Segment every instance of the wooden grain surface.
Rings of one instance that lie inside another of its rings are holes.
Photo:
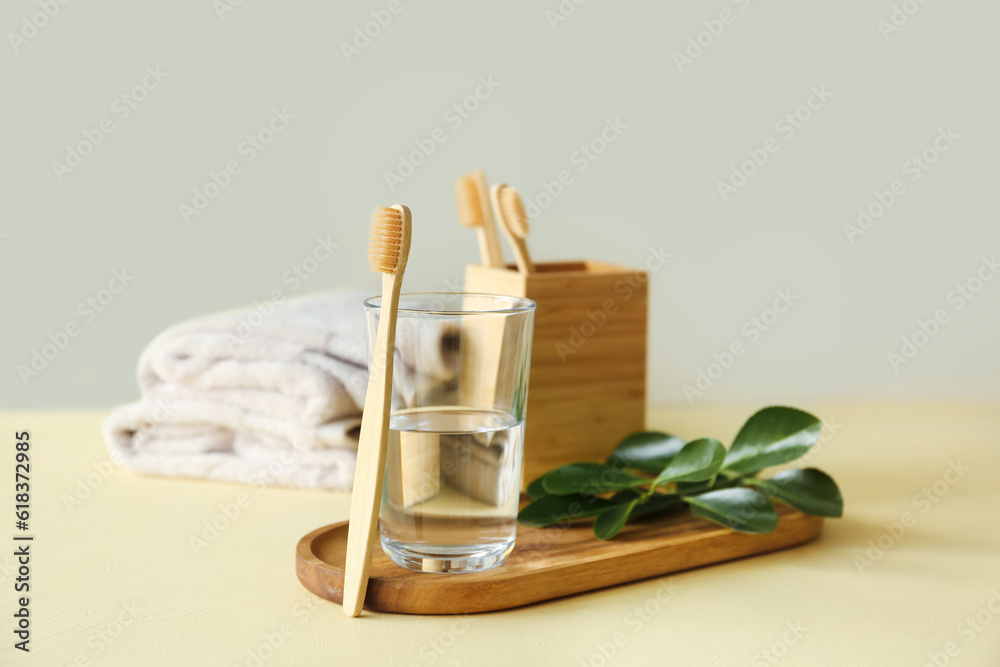
[[[10,630],[15,572],[11,523],[0,525],[0,618],[4,619],[0,664],[26,667],[205,665],[235,667],[358,665],[381,667],[509,667],[513,665],[778,665],[923,665],[953,641],[958,652],[947,667],[996,665],[1000,649],[1000,618],[986,607],[1000,586],[1000,403],[817,403],[791,398],[787,400],[822,417],[828,425],[820,445],[806,462],[832,473],[846,498],[846,517],[825,522],[820,538],[800,547],[504,611],[460,616],[417,616],[368,612],[358,619],[346,619],[340,608],[307,592],[297,580],[291,554],[300,538],[314,528],[348,519],[349,494],[143,477],[110,464],[98,431],[105,412],[0,412],[3,452],[11,452],[14,431],[32,432],[32,530],[35,535],[31,577],[32,652],[28,657],[14,650]],[[710,435],[729,442],[756,405],[712,407],[663,405],[650,410],[649,425],[690,439]],[[14,501],[10,479],[0,485],[0,516],[12,518]],[[979,613],[992,619],[969,639],[957,627]],[[206,523],[217,522],[224,529],[206,535]],[[226,519],[237,500],[243,502],[235,519]],[[967,467],[960,477],[948,472],[953,464]],[[898,522],[908,522],[900,537]]]
[[[365,609],[410,614],[465,614],[513,608],[693,568],[761,554],[806,543],[819,535],[824,520],[778,505],[780,520],[777,530],[765,535],[744,535],[692,517],[686,510],[668,517],[629,524],[612,542],[596,540],[588,520],[569,526],[541,528],[518,526],[516,548],[501,566],[480,573],[458,574],[431,574],[408,571],[392,563],[379,548],[374,555],[365,604]],[[320,597],[339,604],[343,601],[347,522],[321,527],[302,538],[296,548],[296,573],[303,586]]]
[[[564,462],[603,458],[612,444],[645,425],[648,279],[646,272],[593,260],[538,263],[530,276],[519,273],[511,267],[495,268],[472,265],[466,267],[465,290],[525,297],[536,302],[525,439],[524,476],[525,482]]]

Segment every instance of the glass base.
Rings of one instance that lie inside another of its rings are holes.
[[[399,566],[413,571],[429,573],[472,573],[490,569],[501,564],[513,550],[514,544],[513,537],[509,542],[497,544],[475,546],[444,546],[403,544],[381,535],[381,542],[383,550],[390,559]]]

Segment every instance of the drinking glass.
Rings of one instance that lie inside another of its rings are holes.
[[[390,425],[380,517],[380,538],[383,550],[398,565],[415,571],[445,573],[482,571],[500,564],[514,548],[520,486],[530,359],[535,303],[528,299],[496,295],[457,293],[402,294],[397,317]],[[370,359],[379,321],[381,296],[365,301]]]

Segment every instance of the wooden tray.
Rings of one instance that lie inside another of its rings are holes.
[[[515,549],[501,566],[478,573],[460,574],[415,573],[393,564],[379,548],[375,550],[364,608],[377,611],[416,614],[457,614],[500,610],[804,544],[819,535],[824,520],[777,504],[779,527],[767,535],[743,535],[691,516],[686,510],[673,516],[629,524],[613,541],[601,542],[594,537],[590,521],[569,527],[532,528],[518,525]],[[297,545],[296,573],[303,586],[317,596],[342,604],[347,533],[347,521],[319,528],[304,536]]]

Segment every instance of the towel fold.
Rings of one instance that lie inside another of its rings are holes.
[[[191,398],[241,407],[255,413],[314,424],[358,413],[364,401],[366,360],[365,325],[362,310],[363,292],[341,291],[245,310],[219,314],[176,325],[159,335],[142,354],[139,366],[139,384],[146,398]]]
[[[196,319],[167,329],[148,346],[139,360],[139,382],[144,400],[116,409],[105,422],[104,435],[111,454],[122,466],[139,472],[169,476],[200,477],[224,481],[312,488],[346,489],[351,487],[360,417],[367,383],[366,338],[361,291],[340,291]]]

